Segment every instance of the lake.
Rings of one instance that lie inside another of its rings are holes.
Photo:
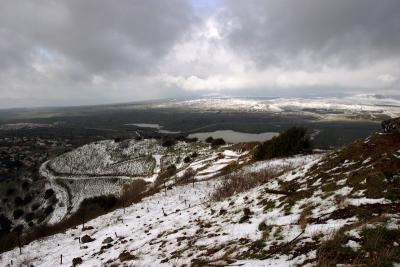
[[[218,131],[208,132],[202,132],[190,134],[188,137],[190,138],[194,138],[195,137],[201,140],[205,140],[206,138],[210,136],[214,138],[223,138],[226,142],[233,143],[247,142],[256,141],[260,142],[272,139],[275,135],[276,136],[280,134],[275,132],[253,133],[248,133],[240,132],[229,130],[216,130]]]

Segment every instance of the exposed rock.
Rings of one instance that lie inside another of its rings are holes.
[[[84,235],[81,239],[81,242],[84,243],[88,243],[93,241],[96,240],[92,238],[88,235]]]
[[[89,226],[82,228],[82,231],[92,230],[95,228],[92,226]]]
[[[113,247],[113,245],[109,243],[110,244],[103,245],[100,250],[102,251],[107,249]]]
[[[381,125],[382,125],[383,131],[386,133],[400,133],[400,116],[399,118],[395,118],[383,121]]]
[[[105,244],[110,243],[114,240],[110,237],[106,237],[108,238],[104,239],[102,243]]]
[[[119,260],[122,262],[136,259],[136,257],[128,252],[129,251],[126,251],[122,252],[119,256]]]
[[[82,264],[83,261],[82,260],[80,257],[76,257],[78,258],[74,258],[72,261],[72,265],[74,266],[78,266],[76,265]]]

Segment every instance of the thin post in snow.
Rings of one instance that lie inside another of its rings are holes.
[[[19,230],[17,235],[19,250],[21,256],[22,253],[21,238],[20,239],[21,235],[21,230]]]
[[[64,263],[62,262],[63,258],[63,257],[62,253],[60,256],[60,264]]]
[[[85,219],[84,212],[82,212],[82,230],[86,229],[85,228]]]

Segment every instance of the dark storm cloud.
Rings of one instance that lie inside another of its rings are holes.
[[[0,11],[0,67],[4,68],[21,65],[29,65],[33,54],[38,48],[43,50],[50,57],[63,57],[77,65],[89,73],[126,72],[142,72],[166,53],[190,26],[194,21],[190,3],[182,0],[174,0],[162,1],[156,0],[136,1],[80,0],[57,1],[47,0],[27,1],[23,0],[2,1]]]
[[[240,53],[246,53],[260,65],[283,65],[287,67],[314,67],[318,64],[357,65],[372,61],[395,57],[398,58],[400,53],[400,1],[394,0],[283,0],[276,1],[272,0],[261,1],[256,0],[228,0],[223,3],[226,7],[221,16],[221,21],[231,29],[228,38],[231,45]]]
[[[131,101],[233,90],[239,95],[269,95],[277,91],[289,94],[302,94],[312,87],[325,93],[342,91],[366,93],[384,89],[394,93],[400,84],[400,0],[51,0],[0,0],[0,108],[22,105],[73,105]]]

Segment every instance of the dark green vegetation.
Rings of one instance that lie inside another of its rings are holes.
[[[146,183],[142,180],[134,180],[131,184],[127,184],[123,189],[122,197],[117,198],[112,195],[99,196],[86,199],[81,203],[78,210],[69,217],[55,224],[51,225],[43,224],[24,230],[21,224],[12,231],[11,230],[12,222],[2,215],[0,215],[0,231],[5,230],[2,237],[0,237],[0,253],[11,249],[18,246],[18,240],[20,240],[22,246],[40,238],[64,232],[69,228],[75,227],[79,225],[83,227],[85,222],[116,209],[119,208],[123,208],[135,202],[139,201],[143,198],[158,192],[158,188],[153,188],[149,190],[145,191],[146,187]],[[53,209],[53,206],[48,206],[48,209]],[[54,210],[49,210],[48,213],[50,213]]]
[[[257,146],[255,150],[253,155],[253,159],[256,160],[271,159],[277,157],[285,157],[292,156],[297,154],[308,153],[311,151],[311,143],[309,138],[306,133],[306,129],[299,127],[291,127],[282,133],[278,136],[271,139]]]

